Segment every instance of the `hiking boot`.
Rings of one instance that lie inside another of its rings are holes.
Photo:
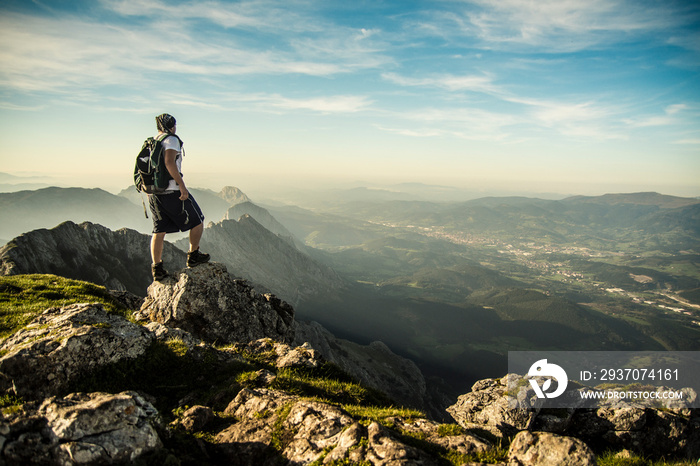
[[[154,281],[159,281],[167,277],[168,273],[164,267],[164,265],[162,261],[156,264],[152,264],[152,273]]]
[[[203,253],[198,249],[188,253],[187,260],[187,266],[192,267],[209,262],[210,258],[210,254]]]

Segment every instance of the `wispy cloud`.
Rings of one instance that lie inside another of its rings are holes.
[[[491,77],[480,75],[463,75],[465,76],[451,75],[431,76],[419,78],[402,76],[396,73],[383,73],[382,77],[386,80],[402,86],[415,86],[441,88],[450,91],[466,91],[479,92],[491,94],[498,94],[501,92],[493,82]]]
[[[507,143],[522,139],[512,134],[511,129],[525,121],[516,115],[495,112],[477,108],[462,108],[422,108],[404,112],[384,113],[394,124],[375,124],[377,128],[384,131],[411,137],[445,137],[479,141]]]
[[[156,18],[180,19],[180,21],[201,20],[226,28],[249,28],[270,30],[278,33],[282,31],[319,30],[319,26],[310,21],[304,14],[305,6],[308,2],[296,1],[284,2],[265,0],[246,0],[234,2],[211,0],[200,1],[196,0],[185,1],[175,5],[170,2],[162,0],[99,0],[100,5],[106,10],[112,11],[123,16],[138,17],[150,16]]]
[[[485,94],[500,101],[511,105],[508,113],[477,108],[463,109],[423,110],[407,113],[425,121],[449,121],[463,123],[494,140],[503,140],[507,138],[500,131],[507,126],[537,127],[551,129],[568,136],[594,138],[599,140],[626,139],[627,137],[620,129],[618,124],[614,125],[610,123],[620,116],[620,110],[610,105],[600,105],[590,100],[581,102],[577,101],[569,102],[561,100],[532,98],[515,94],[502,85],[497,85],[493,76],[431,76],[423,78],[406,77],[393,73],[387,73],[382,76],[392,82],[404,86],[442,89],[450,93],[467,91]],[[449,97],[442,97],[447,101]]]
[[[0,101],[0,109],[15,111],[38,111],[47,107],[44,105],[37,105],[31,106],[14,104],[9,102],[4,102]]]
[[[270,95],[260,99],[259,103],[264,105],[270,108],[288,110],[307,110],[324,113],[354,113],[368,109],[372,102],[368,97],[358,96],[330,96],[306,98],[289,98],[277,95]]]
[[[227,92],[214,95],[212,99],[191,95],[178,95],[172,96],[173,103],[180,105],[208,109],[213,109],[225,112],[233,110],[250,112],[291,113],[298,110],[327,114],[354,113],[370,110],[373,101],[366,96],[354,95],[338,95],[297,98],[288,97],[277,93],[266,93],[262,92],[248,93],[237,93]]]
[[[681,113],[689,108],[687,104],[676,104],[666,107],[663,114],[623,119],[628,126],[639,128],[658,126],[668,126],[677,123],[678,120]]]
[[[22,92],[65,91],[111,85],[152,85],[164,82],[160,73],[170,73],[171,79],[248,76],[292,74],[314,76],[330,76],[376,66],[386,61],[369,42],[373,32],[346,28],[325,34],[308,18],[298,19],[292,9],[284,13],[264,8],[267,3],[249,2],[233,4],[218,2],[190,2],[175,8],[158,0],[123,0],[116,2],[101,2],[104,6],[123,15],[139,15],[138,21],[96,20],[65,14],[45,16],[5,12],[0,17],[0,86]],[[258,42],[248,43],[241,39],[203,26],[195,20],[205,21],[226,28],[238,27],[261,28],[272,37],[276,36],[280,46],[270,47]],[[316,33],[306,37],[283,35],[284,31],[299,28]]]
[[[685,139],[679,140],[674,142],[674,144],[687,145],[700,145],[700,138],[693,138],[689,139]]]
[[[653,33],[668,37],[674,27],[683,22],[686,12],[679,8],[674,10],[674,4],[666,2],[652,3],[629,0],[541,0],[463,0],[458,3],[464,6],[448,12],[434,12],[427,28],[432,31],[441,30],[443,36],[467,36],[480,40],[479,45],[486,48],[497,49],[506,47],[511,50],[539,49],[543,51],[558,52],[576,51],[592,47],[608,47],[612,44],[626,41],[634,37]]]

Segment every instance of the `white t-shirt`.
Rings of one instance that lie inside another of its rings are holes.
[[[162,141],[162,145],[164,150],[168,150],[169,149],[177,151],[176,160],[175,159],[178,172],[182,173],[181,165],[182,163],[182,148],[178,138],[173,136],[168,136]],[[168,186],[166,190],[169,191],[179,191],[179,186],[175,180],[171,179]],[[162,134],[160,132],[159,136]]]

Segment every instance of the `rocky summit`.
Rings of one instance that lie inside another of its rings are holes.
[[[254,340],[265,337],[284,342],[291,342],[294,337],[294,311],[292,307],[272,294],[259,295],[243,280],[233,280],[223,264],[209,263],[193,268],[183,269],[176,278],[167,278],[161,281],[156,281],[148,288],[148,295],[140,311],[142,317],[169,326],[183,329],[205,340],[223,344]]]

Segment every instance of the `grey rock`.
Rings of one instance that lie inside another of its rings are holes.
[[[141,316],[170,327],[180,328],[205,341],[227,344],[249,341],[267,337],[284,342],[291,342],[294,335],[294,311],[291,306],[272,295],[259,295],[243,281],[234,279],[229,275],[225,266],[217,263],[207,263],[194,268],[184,269],[175,277],[152,283],[148,290],[148,295],[140,311]]]
[[[6,353],[0,359],[0,388],[13,391],[26,399],[35,399],[56,394],[65,389],[74,380],[102,366],[126,359],[134,359],[145,353],[153,338],[147,329],[128,321],[120,316],[108,314],[101,304],[75,304],[66,307],[49,309],[2,343],[0,351]]]
[[[312,348],[305,346],[292,346],[266,338],[249,342],[246,344],[240,344],[235,347],[238,351],[242,351],[252,355],[262,356],[277,368],[294,367],[304,367],[313,368],[317,367],[325,361],[321,354]]]
[[[372,422],[367,429],[367,433],[369,445],[364,459],[375,465],[437,465],[436,461],[417,448],[407,445],[401,442],[385,428],[376,422]]]
[[[467,429],[477,428],[484,429],[498,436],[506,436],[513,435],[530,427],[536,415],[536,411],[514,406],[512,398],[507,395],[509,383],[509,379],[513,375],[509,375],[499,379],[487,379],[476,382],[472,387],[472,391],[460,396],[455,404],[447,408],[448,413],[463,427]]]
[[[613,406],[606,406],[596,409],[577,410],[572,416],[566,431],[567,435],[574,436],[583,440],[596,449],[625,449],[640,455],[655,458],[663,456],[695,457],[700,456],[700,414],[695,410],[688,416],[672,412],[665,409],[656,409],[634,404],[617,404]]]
[[[215,417],[213,410],[206,406],[197,405],[190,408],[185,411],[180,418],[172,422],[171,425],[175,427],[180,427],[189,432],[194,432],[203,430]]]
[[[155,339],[161,342],[166,342],[176,340],[182,342],[187,347],[188,351],[197,346],[205,345],[206,344],[188,332],[178,328],[172,328],[157,322],[148,322],[144,327],[149,330]]]
[[[403,443],[389,430],[374,422],[366,428],[357,422],[339,407],[320,402],[302,399],[279,391],[266,389],[243,389],[226,409],[225,413],[236,417],[239,421],[218,434],[216,440],[224,456],[242,461],[243,457],[252,464],[265,464],[271,457],[262,458],[271,452],[265,449],[275,440],[282,449],[282,454],[289,465],[309,464],[316,461],[326,463],[334,461],[368,462],[379,465],[401,464],[412,465],[432,465],[436,462],[423,451]],[[257,445],[254,448],[242,448],[241,443]]]
[[[251,419],[265,417],[273,415],[277,411],[296,398],[283,392],[279,391],[262,388],[258,389],[249,389],[245,388],[240,391],[236,397],[227,407],[223,413],[234,416],[240,419],[246,418]]]
[[[574,438],[556,435],[551,433],[523,431],[517,434],[511,444],[508,456],[508,466],[592,466],[597,464],[595,456],[589,447],[581,441]]]
[[[646,457],[657,458],[664,456],[695,457],[700,455],[700,412],[689,408],[689,403],[694,401],[694,392],[688,391],[688,399],[683,403],[675,401],[658,408],[646,405],[618,400],[602,400],[599,408],[574,408],[554,410],[527,408],[521,406],[533,406],[530,392],[520,375],[510,374],[500,379],[485,379],[474,384],[471,392],[460,396],[457,402],[446,410],[466,429],[475,428],[484,429],[497,436],[514,435],[522,431],[540,431],[574,437],[584,442],[596,451],[625,449]],[[666,391],[670,389],[662,387],[657,390]],[[512,390],[517,386],[521,390]]]
[[[3,459],[9,464],[36,464],[57,465],[80,464],[110,464],[131,462],[146,453],[161,448],[162,444],[154,426],[158,421],[157,410],[135,392],[123,392],[118,394],[94,393],[87,394],[75,393],[62,398],[48,398],[38,408],[30,406],[4,420],[4,444],[0,447]]]
[[[420,418],[407,420],[399,417],[389,418],[392,423],[394,429],[402,432],[411,434],[419,438],[424,438],[429,442],[449,450],[455,451],[461,454],[472,454],[485,452],[492,448],[492,444],[486,440],[479,437],[471,433],[467,433],[455,435],[442,436],[438,434],[440,425],[436,422],[431,420]]]

